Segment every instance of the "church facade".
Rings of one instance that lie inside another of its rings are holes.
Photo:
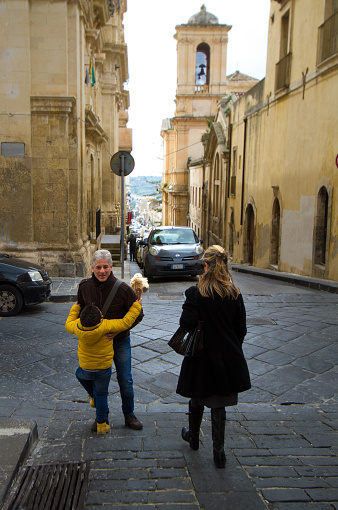
[[[0,167],[0,185],[2,190],[1,219],[2,226],[0,242],[1,250],[46,266],[51,276],[83,276],[89,273],[92,253],[99,247],[102,234],[116,233],[120,224],[120,179],[110,170],[110,157],[119,150],[132,151],[132,132],[127,128],[129,96],[123,85],[128,79],[127,48],[123,33],[123,16],[127,8],[127,0],[57,0],[4,0],[0,6],[0,21],[2,29],[0,52],[5,57],[0,78],[2,113],[0,119],[1,144]]]

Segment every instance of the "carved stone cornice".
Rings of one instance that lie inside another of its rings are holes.
[[[71,113],[76,102],[76,98],[72,96],[44,96],[31,96],[31,110],[32,114],[51,114],[62,115]]]

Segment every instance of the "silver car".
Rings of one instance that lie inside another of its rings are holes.
[[[144,275],[149,278],[156,276],[183,276],[188,275],[195,276],[200,273],[202,269],[202,265],[200,260],[204,251],[202,245],[202,241],[198,239],[193,229],[188,227],[162,226],[163,227],[154,228],[150,233],[147,241],[141,241],[144,245],[144,254],[143,258],[144,270]]]

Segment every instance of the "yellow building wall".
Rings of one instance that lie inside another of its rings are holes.
[[[280,10],[280,3],[272,0],[271,11],[275,21],[270,20],[267,72],[266,79],[233,104],[231,121],[233,125],[232,146],[238,146],[238,153],[243,159],[244,147],[244,119],[246,119],[246,136],[243,203],[240,199],[242,185],[243,167],[237,178],[236,198],[230,198],[229,205],[234,208],[236,229],[239,239],[234,256],[237,261],[247,262],[245,240],[246,230],[245,213],[248,203],[254,204],[255,218],[254,265],[265,268],[271,267],[271,253],[272,210],[275,197],[279,200],[281,212],[280,224],[279,269],[283,271],[338,280],[338,218],[336,192],[338,174],[336,160],[338,149],[337,143],[338,135],[336,114],[338,110],[338,55],[333,55],[327,62],[317,65],[317,44],[318,28],[324,21],[324,1],[300,1],[294,2],[285,2]],[[282,90],[275,90],[275,66],[279,58],[278,50],[280,38],[279,23],[287,8],[291,9],[292,22],[290,50],[292,54],[290,80],[290,86]],[[329,195],[327,257],[325,266],[314,262],[315,228],[318,192],[324,185]],[[303,87],[302,71],[305,75],[305,83]],[[240,225],[241,213],[244,219]]]

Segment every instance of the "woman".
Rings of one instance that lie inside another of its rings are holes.
[[[229,273],[227,265],[227,255],[221,246],[214,245],[207,249],[202,258],[204,272],[200,277],[198,285],[188,288],[185,293],[186,297],[180,321],[180,326],[190,332],[194,331],[198,320],[203,321],[203,334],[204,344],[203,357],[185,357],[183,361],[176,391],[181,395],[190,398],[189,405],[189,428],[183,427],[182,432],[182,438],[189,443],[191,448],[195,450],[199,449],[199,431],[205,406],[211,409],[211,413],[213,448],[213,458],[217,467],[224,468],[226,460],[224,450],[224,436],[226,415],[225,406],[237,405],[238,393],[248,390],[251,386],[249,373],[242,349],[242,345],[246,332],[246,314],[243,299],[238,288],[234,284]]]

